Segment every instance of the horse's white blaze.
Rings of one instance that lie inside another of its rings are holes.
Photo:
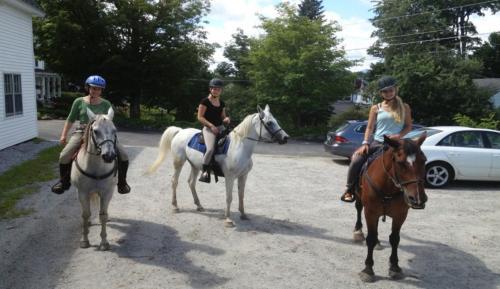
[[[414,166],[413,165],[416,159],[416,155],[414,154],[410,155],[408,155],[407,158],[408,159],[406,159],[410,166]]]

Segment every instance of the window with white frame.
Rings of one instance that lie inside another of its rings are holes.
[[[6,117],[17,115],[21,115],[23,112],[22,94],[21,75],[19,74],[4,74],[5,99],[5,109]]]

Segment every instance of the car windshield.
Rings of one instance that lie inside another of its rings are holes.
[[[406,138],[416,138],[420,136],[423,132],[427,132],[427,137],[438,133],[442,131],[440,130],[423,127],[412,131],[403,137]]]

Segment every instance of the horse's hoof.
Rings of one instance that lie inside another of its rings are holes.
[[[375,280],[375,275],[373,274],[369,274],[363,271],[362,270],[359,274],[360,280],[366,283],[373,283]]]
[[[90,246],[90,245],[89,241],[80,241],[80,248],[89,248]]]
[[[401,269],[399,268],[395,269],[391,268],[390,270],[389,268],[389,277],[394,280],[400,280],[405,278],[405,276]]]
[[[246,214],[241,214],[240,217],[241,220],[250,220]]]
[[[229,228],[234,227],[235,227],[235,225],[233,221],[229,220],[225,220],[224,222],[224,226]]]
[[[355,242],[363,242],[365,240],[364,233],[360,230],[356,230],[358,231],[354,231],[353,236],[354,243]]]
[[[201,206],[199,206],[199,208],[198,206],[196,210],[199,212],[202,212],[206,210]]]
[[[173,213],[179,213],[180,211],[181,210],[177,207],[174,207],[172,210]]]
[[[99,251],[106,251],[110,250],[110,245],[107,241],[106,243],[101,243],[98,248]]]
[[[381,242],[377,242],[377,243],[374,248],[376,250],[382,250],[385,248],[379,243]]]

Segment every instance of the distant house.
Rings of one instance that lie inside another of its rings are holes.
[[[491,91],[492,95],[490,99],[496,109],[500,107],[500,78],[485,78],[483,79],[474,79],[473,81],[477,87],[487,89]]]
[[[35,69],[36,97],[37,101],[44,104],[48,104],[52,103],[54,99],[61,96],[61,78],[59,74],[46,70],[45,62],[41,60],[35,60]]]
[[[368,84],[365,80],[361,79],[356,79],[355,84],[355,89],[351,95],[346,96],[340,100],[337,101],[331,105],[334,114],[340,114],[356,106],[367,107],[371,105],[372,101],[369,99],[364,98],[363,94]]]
[[[0,0],[0,150],[38,136],[35,88],[34,56],[32,22],[32,17],[42,17],[44,14],[34,0]]]

